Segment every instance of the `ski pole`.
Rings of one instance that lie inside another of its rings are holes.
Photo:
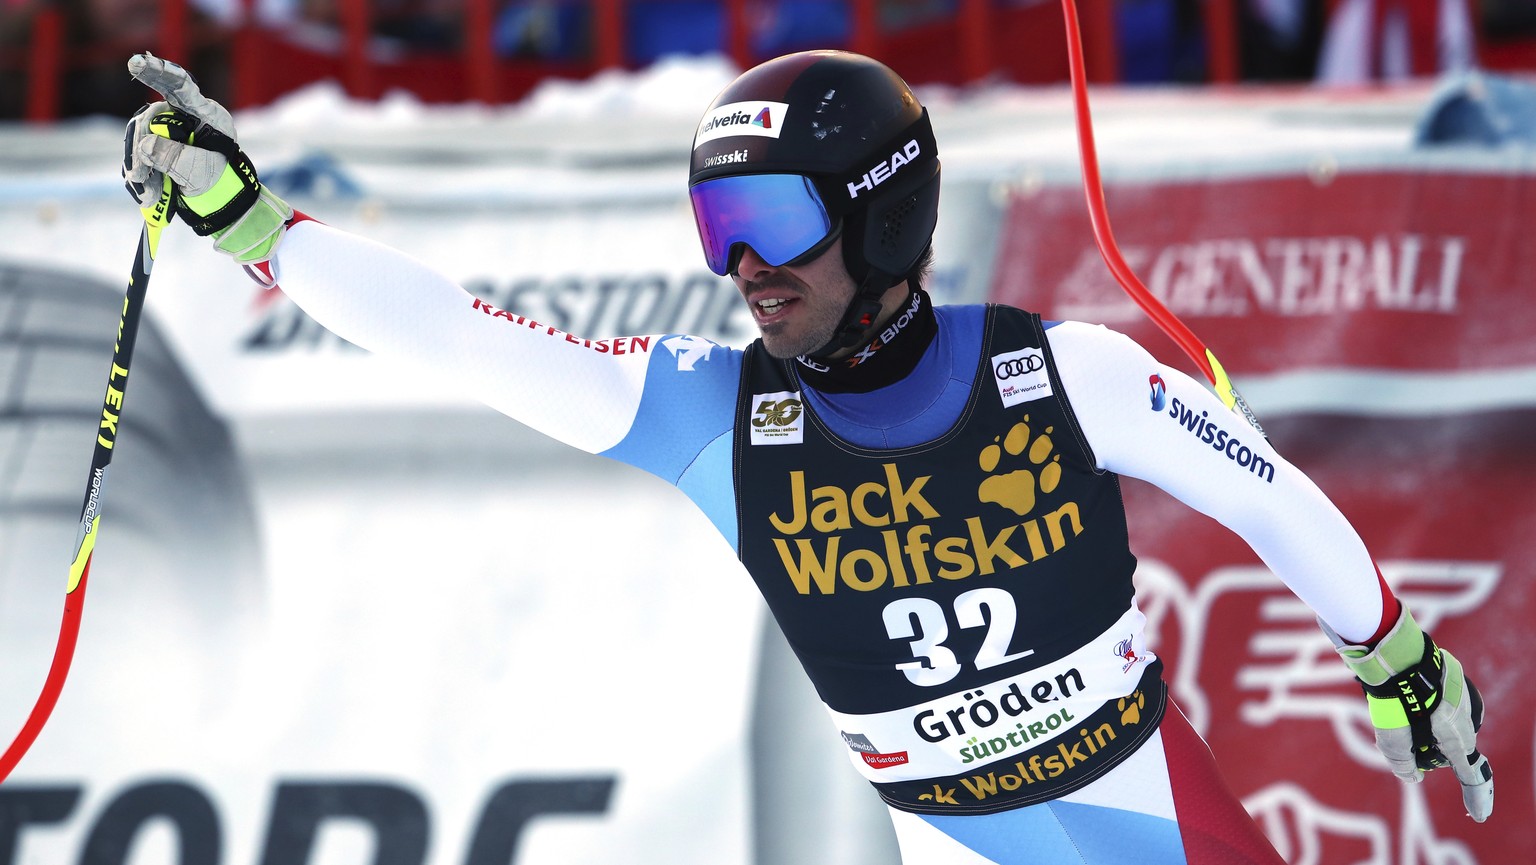
[[[57,702],[70,669],[79,632],[87,583],[98,533],[102,490],[120,427],[124,394],[144,301],[162,230],[172,217],[172,183],[167,176],[160,196],[152,207],[140,207],[143,218],[140,240],[123,304],[81,514],[74,555],[69,569],[62,622],[53,658],[40,694],[17,737],[0,757],[0,784],[6,779],[39,735]]]

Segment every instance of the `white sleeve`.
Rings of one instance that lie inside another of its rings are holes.
[[[1292,591],[1345,638],[1364,641],[1376,632],[1383,614],[1383,597],[1374,564],[1361,538],[1336,507],[1307,476],[1276,453],[1265,438],[1230,411],[1200,381],[1159,363],[1132,339],[1100,326],[1065,321],[1046,331],[1056,365],[1069,401],[1099,468],[1148,481],[1237,533]]]
[[[447,277],[397,250],[314,221],[302,221],[289,228],[272,263],[273,274],[284,293],[328,330],[367,350],[407,360],[440,376],[447,383],[553,438],[595,454],[620,442],[634,422],[645,380],[650,344],[639,339],[585,340],[483,304]]]

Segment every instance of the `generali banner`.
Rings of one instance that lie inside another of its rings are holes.
[[[1532,774],[1536,703],[1524,647],[1536,615],[1536,377],[1536,307],[1528,295],[1536,254],[1525,239],[1536,208],[1536,177],[1375,172],[1315,181],[1307,176],[1115,185],[1106,193],[1123,256],[1146,285],[1214,351],[1242,390],[1285,399],[1250,400],[1276,448],[1310,475],[1356,525],[1393,587],[1440,642],[1465,662],[1486,699],[1488,719],[1479,741],[1496,772],[1497,804],[1492,820],[1479,826],[1466,817],[1455,778],[1439,771],[1416,787],[1397,782],[1375,750],[1363,698],[1312,617],[1233,533],[1145,483],[1126,481],[1140,600],[1153,622],[1154,646],[1169,663],[1174,699],[1210,743],[1232,786],[1293,865],[1528,862],[1536,845]],[[1093,320],[1130,334],[1166,362],[1194,369],[1114,282],[1094,243],[1080,187],[1058,187],[1012,200],[1001,243],[992,299],[1037,310],[1048,318]]]
[[[1304,175],[1224,181],[1119,184],[1106,191],[1110,218],[1125,260],[1154,295],[1204,339],[1235,377],[1302,368],[1343,367],[1407,370],[1459,370],[1536,364],[1536,305],[1525,300],[1536,265],[1536,251],[1523,228],[1536,213],[1536,177],[1504,174],[1372,172],[1340,175],[1324,183]],[[999,251],[992,298],[1060,317],[1104,323],[1135,337],[1162,358],[1173,348],[1114,281],[1093,241],[1082,189],[1051,186],[1030,197],[1014,198]]]

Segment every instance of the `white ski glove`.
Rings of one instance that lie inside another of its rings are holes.
[[[1439,647],[1424,633],[1404,605],[1395,626],[1372,648],[1348,644],[1324,623],[1323,628],[1364,689],[1378,747],[1400,780],[1417,784],[1428,770],[1450,766],[1459,780],[1467,812],[1477,823],[1487,820],[1493,808],[1493,778],[1490,763],[1477,749],[1476,739],[1483,720],[1483,699],[1454,656]]]
[[[213,235],[216,249],[249,266],[271,258],[294,211],[261,183],[248,157],[238,148],[232,116],[223,106],[201,94],[193,77],[178,65],[147,53],[131,57],[127,66],[133,77],[163,95],[166,101],[149,104],[128,120],[122,174],[128,191],[143,208],[151,205],[161,190],[164,176],[176,186],[176,212],[201,236]]]

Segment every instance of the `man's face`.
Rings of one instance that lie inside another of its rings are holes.
[[[840,237],[817,258],[796,266],[772,266],[763,261],[750,246],[746,247],[732,279],[747,302],[769,353],[775,358],[786,359],[810,353],[824,346],[831,338],[856,293],[857,287],[844,265]]]

